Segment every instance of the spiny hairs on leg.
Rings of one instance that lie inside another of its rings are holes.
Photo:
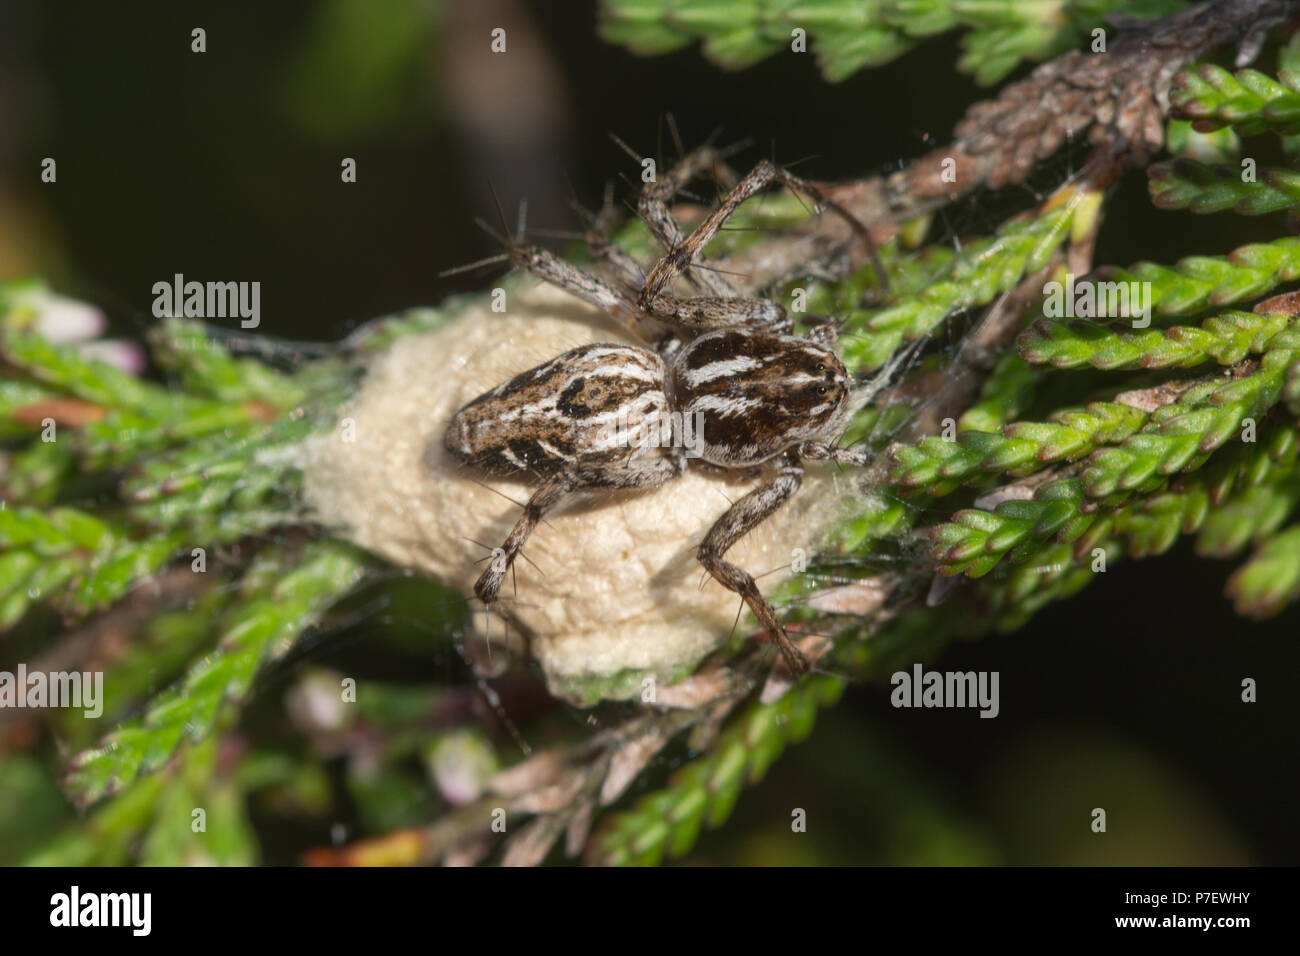
[[[629,293],[598,276],[584,270],[542,247],[524,242],[527,203],[521,202],[518,225],[515,235],[496,231],[481,219],[475,219],[476,224],[505,248],[502,253],[439,273],[444,276],[466,271],[486,265],[508,261],[514,267],[563,290],[598,309],[618,321],[634,336],[643,341],[654,341],[658,330],[648,326],[643,312]],[[625,277],[640,282],[645,274],[634,259],[607,241],[601,240],[606,259],[620,268]],[[606,228],[598,217],[589,231],[588,236],[601,235],[593,231]]]
[[[638,298],[638,303],[649,312],[654,302],[677,275],[695,265],[697,257],[744,202],[769,186],[778,182],[794,193],[807,195],[819,205],[830,208],[844,219],[858,236],[865,241],[875,254],[869,230],[840,204],[829,199],[813,184],[796,176],[768,161],[759,162],[723,199],[717,207],[685,238],[666,246],[666,253],[649,274]],[[882,284],[885,280],[883,269],[877,264]]]
[[[498,553],[494,551],[490,562],[475,584],[475,595],[487,607],[492,607],[497,601],[501,585],[532,532],[548,511],[570,494],[577,485],[570,475],[562,473],[548,480],[531,496],[518,520]]]
[[[588,227],[584,237],[597,260],[611,266],[624,288],[637,290],[635,297],[618,285],[585,271],[542,248],[524,243],[526,206],[521,203],[516,235],[510,238],[498,200],[498,211],[504,232],[498,234],[479,219],[477,224],[505,246],[505,253],[450,271],[459,271],[508,259],[514,266],[564,290],[615,318],[641,340],[649,342],[662,337],[654,322],[700,331],[736,326],[763,328],[778,333],[789,333],[794,327],[783,306],[766,298],[739,295],[722,273],[697,262],[703,249],[745,201],[776,182],[839,214],[877,256],[868,231],[854,216],[815,186],[764,159],[738,182],[723,160],[728,151],[705,145],[685,155],[665,173],[643,185],[637,208],[639,216],[666,252],[648,275],[637,262],[609,239],[617,220],[609,190],[601,211],[595,217],[579,210]],[[669,203],[694,178],[707,171],[722,185],[735,183],[721,202],[687,237],[670,214]],[[702,294],[678,297],[665,290],[678,275]],[[615,141],[639,162],[641,157],[615,137]],[[882,283],[886,280],[876,258]]]
[[[710,171],[715,181],[727,189],[734,189],[735,176],[723,162],[721,153],[707,144],[685,155],[661,177],[657,176],[642,187],[637,208],[638,215],[667,255],[682,247],[689,240],[670,212],[670,204],[693,178]],[[694,256],[678,269],[689,284],[701,293],[721,297],[734,297],[738,293],[721,274],[702,269],[693,270]],[[646,306],[643,292],[642,307]]]
[[[606,186],[603,203],[600,211],[593,215],[586,210],[575,200],[571,206],[583,220],[586,227],[583,237],[589,251],[598,262],[606,263],[629,288],[639,288],[645,282],[645,270],[637,260],[612,241],[612,237],[621,225],[624,218],[614,201],[614,184],[611,180]]]
[[[753,577],[745,570],[724,560],[725,553],[738,541],[763,522],[794,496],[801,486],[803,471],[794,456],[786,456],[777,473],[770,481],[740,498],[717,520],[697,550],[698,559],[712,577],[729,590],[739,594],[778,647],[790,671],[797,676],[809,671],[808,662],[791,640],[772,607],[762,595]]]

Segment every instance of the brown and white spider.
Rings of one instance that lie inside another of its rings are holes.
[[[613,281],[585,272],[538,247],[507,240],[509,261],[614,316],[650,347],[598,343],[575,348],[488,391],[457,411],[445,431],[444,445],[457,458],[494,476],[530,477],[540,483],[515,526],[475,585],[476,596],[491,608],[510,568],[539,521],[560,502],[583,489],[650,488],[680,476],[695,457],[705,466],[726,469],[769,469],[770,479],[735,502],[708,532],[696,551],[699,562],[723,586],[740,595],[780,649],[791,672],[801,674],[809,668],[749,573],[723,559],[729,548],[798,492],[806,459],[865,465],[866,454],[836,446],[849,411],[851,378],[833,349],[833,326],[820,326],[807,337],[796,336],[785,308],[767,299],[739,295],[721,273],[699,264],[699,254],[743,201],[776,182],[836,211],[869,243],[865,227],[811,184],[766,161],[735,183],[716,150],[706,147],[689,154],[661,179],[642,188],[637,212],[666,253],[648,274],[628,255],[606,240],[606,225],[598,219],[587,237],[594,253],[614,271]],[[687,237],[669,212],[669,204],[690,180],[707,171],[734,184],[718,206]],[[697,294],[684,296],[667,291],[679,276]],[[657,423],[668,423],[657,440],[645,440]]]

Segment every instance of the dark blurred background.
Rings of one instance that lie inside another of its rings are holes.
[[[153,283],[173,275],[262,281],[262,333],[331,342],[368,319],[482,286],[482,273],[439,278],[438,272],[497,251],[472,219],[495,216],[489,180],[508,209],[527,196],[530,226],[573,230],[570,194],[597,206],[606,181],[639,171],[609,137],[612,131],[644,155],[674,153],[663,117],[671,112],[689,146],[721,127],[720,141],[753,140],[737,167],[771,154],[813,178],[844,178],[883,170],[942,142],[979,89],[955,69],[957,39],[941,36],[892,64],[830,87],[818,76],[811,56],[778,56],[742,73],[722,73],[692,50],[646,60],[598,40],[592,2],[356,0],[262,3],[0,3],[0,278],[35,275],[106,310],[117,335],[137,337],[148,326]],[[927,862],[916,844],[965,841],[968,859],[1017,863],[1297,863],[1300,833],[1295,817],[1300,609],[1263,624],[1237,620],[1221,590],[1232,564],[1196,559],[1186,544],[1164,559],[1118,565],[1075,599],[1047,609],[1019,634],[951,647],[940,667],[1001,671],[1002,710],[995,721],[970,712],[893,710],[881,688],[857,687],[739,803],[731,825],[705,838],[691,860],[719,862]],[[1168,261],[1277,235],[1278,221],[1155,213],[1138,174],[1119,186],[1100,238],[1098,262]],[[938,238],[989,229],[997,220],[978,197],[945,213]],[[790,838],[791,807],[809,811],[808,838]],[[1105,837],[1088,832],[1089,812],[1100,805],[1110,814]],[[489,55],[488,32],[507,28],[509,54]],[[1259,680],[1259,703],[1240,702],[1242,678]],[[40,162],[57,158],[58,183],[40,183]],[[342,158],[357,160],[358,182],[340,183]],[[207,53],[190,53],[192,28],[206,29]]]

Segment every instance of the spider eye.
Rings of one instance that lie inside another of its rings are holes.
[[[825,395],[828,390],[826,386],[818,386],[817,390],[819,395]]]
[[[825,364],[820,362],[819,362],[816,368],[816,371],[821,372],[825,371]]]

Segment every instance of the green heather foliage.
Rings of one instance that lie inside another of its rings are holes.
[[[810,312],[840,317],[845,364],[864,381],[904,348],[919,348],[905,380],[941,375],[957,360],[953,346],[987,307],[1030,284],[1030,303],[1017,328],[997,343],[952,421],[909,435],[917,404],[904,388],[855,416],[849,435],[880,450],[871,485],[846,485],[852,506],[821,556],[783,594],[792,621],[816,616],[801,600],[818,591],[821,572],[868,578],[890,554],[922,582],[965,576],[947,602],[913,601],[881,624],[869,615],[839,629],[826,668],[876,680],[898,663],[935,654],[949,638],[1017,628],[1042,607],[1086,588],[1099,567],[1121,574],[1123,561],[1163,553],[1185,534],[1206,557],[1245,556],[1226,586],[1239,615],[1268,617],[1300,597],[1300,459],[1300,307],[1277,295],[1300,276],[1300,245],[1277,216],[1276,238],[1167,263],[1097,264],[1091,280],[1150,283],[1151,324],[1051,315],[1040,289],[1045,277],[1064,281],[1070,252],[1087,242],[1108,212],[1104,196],[1079,180],[956,247],[919,222],[879,249],[891,282],[886,293],[870,263],[840,282],[810,275],[771,292],[780,302],[804,288]],[[64,714],[49,718],[79,750],[62,765],[58,786],[86,815],[54,810],[9,842],[4,863],[256,862],[248,808],[278,807],[328,821],[333,798],[319,755],[301,741],[234,733],[272,664],[344,616],[357,589],[383,587],[389,607],[409,606],[449,650],[465,605],[430,582],[390,581],[379,561],[305,523],[296,505],[300,476],[286,450],[324,425],[352,387],[360,359],[441,323],[454,304],[379,321],[329,355],[273,365],[188,320],[164,320],[149,341],[160,375],[135,376],[40,336],[37,282],[0,285],[0,426],[5,444],[0,517],[0,629],[82,627],[125,611],[152,584],[179,573],[189,591],[182,605],[152,608],[127,625],[135,645],[111,662],[105,733],[99,738]],[[1108,12],[1151,18],[1183,7],[1180,3],[952,0],[603,0],[602,36],[648,56],[699,42],[710,61],[735,69],[789,47],[792,28],[804,28],[828,81],[889,61],[939,32],[962,30],[960,69],[993,84],[1018,65],[1080,46]],[[619,798],[583,840],[596,801],[562,818],[588,861],[647,864],[689,853],[703,828],[723,825],[739,798],[845,689],[842,678],[816,675],[768,704],[741,696],[713,722],[699,718],[671,776]],[[1300,174],[1277,161],[1243,180],[1244,140],[1267,137],[1260,155],[1285,157],[1300,126],[1300,76],[1286,47],[1275,75],[1203,64],[1183,70],[1173,86],[1170,151],[1145,170],[1155,206],[1204,214],[1273,216],[1300,203]],[[325,736],[357,728],[373,742],[368,771],[347,782],[378,860],[415,862],[439,857],[427,848],[478,805],[454,811],[414,768],[452,724],[473,722],[467,692],[376,682]],[[778,196],[746,207],[733,224],[764,227],[721,234],[709,254],[738,253],[806,215],[800,203]],[[29,801],[54,802],[52,776],[28,756],[0,757],[0,770]],[[936,862],[982,862],[988,853],[957,827]],[[535,727],[533,736],[584,747],[576,721]],[[653,244],[635,223],[617,241],[644,259]],[[197,843],[185,841],[192,807],[206,807],[207,827]],[[558,807],[535,794],[526,811],[545,821]],[[1215,149],[1215,164],[1192,159],[1194,143]],[[44,420],[56,421],[57,440],[43,441]],[[741,640],[728,652],[736,661],[754,645]]]
[[[881,0],[868,2],[833,0],[601,0],[601,36],[643,55],[664,54],[699,41],[704,55],[719,66],[738,70],[792,47],[792,31],[801,28],[826,80],[840,82],[862,69],[884,64],[907,52],[929,37],[955,30],[963,31],[959,70],[973,74],[981,84],[997,83],[1023,61],[1040,61],[1081,45],[1107,14],[1122,10],[1126,15],[1139,18],[1161,16],[1186,6],[1176,0],[1142,0],[1133,4],[1117,0]]]

